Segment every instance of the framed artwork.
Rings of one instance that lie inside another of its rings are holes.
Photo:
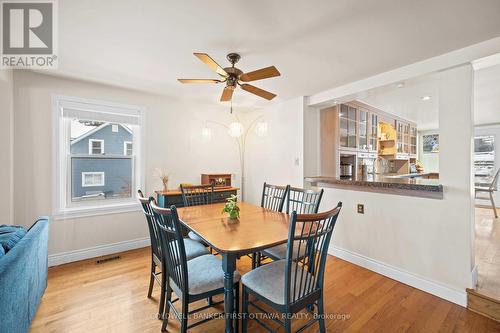
[[[439,153],[439,134],[431,134],[429,135],[424,135],[422,136],[423,146],[423,153]]]

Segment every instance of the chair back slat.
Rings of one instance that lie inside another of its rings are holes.
[[[285,301],[288,304],[293,304],[318,291],[323,287],[324,274],[327,252],[332,233],[342,206],[341,201],[335,208],[327,212],[316,214],[297,214],[294,210],[291,214],[289,232],[289,238],[287,246],[285,284]]]
[[[177,212],[176,207],[172,205],[170,209],[158,207],[153,198],[151,201],[151,205],[154,215],[154,220],[160,232],[161,247],[163,255],[162,260],[164,261],[167,268],[168,276],[172,279],[175,284],[183,293],[187,293],[188,288],[187,260],[181,226]]]
[[[490,185],[490,190],[495,191],[499,190],[498,189],[498,183],[500,172],[500,168],[499,168],[496,173]]]
[[[155,256],[160,260],[162,256],[160,244],[160,237],[157,225],[154,221],[154,214],[151,207],[150,202],[150,198],[146,198],[141,190],[138,190],[138,194],[137,198],[141,204],[143,212],[146,218],[147,223],[150,237],[151,248]]]
[[[181,185],[181,189],[183,200],[184,206],[208,205],[213,203],[213,199],[214,183],[207,185],[203,185],[185,186]]]
[[[314,214],[318,212],[320,204],[323,194],[324,190],[316,191],[308,189],[297,188],[291,186],[288,192],[288,196],[286,212],[289,213],[295,211],[299,214]]]
[[[272,210],[282,212],[285,200],[290,187],[289,185],[285,186],[281,186],[264,183],[262,196],[261,203],[261,207]]]

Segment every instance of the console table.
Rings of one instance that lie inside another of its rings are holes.
[[[177,207],[184,207],[182,196],[182,192],[179,190],[169,190],[167,191],[155,191],[157,198],[158,205],[161,207],[167,208],[174,204]],[[220,187],[218,188],[214,188],[213,199],[213,203],[225,202],[227,198],[231,196],[232,194],[236,195],[239,188],[233,187]]]

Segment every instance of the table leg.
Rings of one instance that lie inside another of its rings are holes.
[[[234,285],[233,280],[234,276],[234,272],[236,269],[236,255],[229,253],[221,253],[223,258],[222,259],[222,268],[224,272],[224,301],[225,323],[225,333],[233,333],[233,323],[234,301]]]

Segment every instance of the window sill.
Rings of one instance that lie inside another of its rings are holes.
[[[96,206],[77,207],[71,208],[67,208],[63,210],[56,211],[51,217],[55,220],[61,220],[86,217],[107,215],[110,214],[116,214],[130,212],[136,212],[141,211],[140,205],[136,202],[129,202],[125,203],[117,204],[102,206],[104,205]]]

